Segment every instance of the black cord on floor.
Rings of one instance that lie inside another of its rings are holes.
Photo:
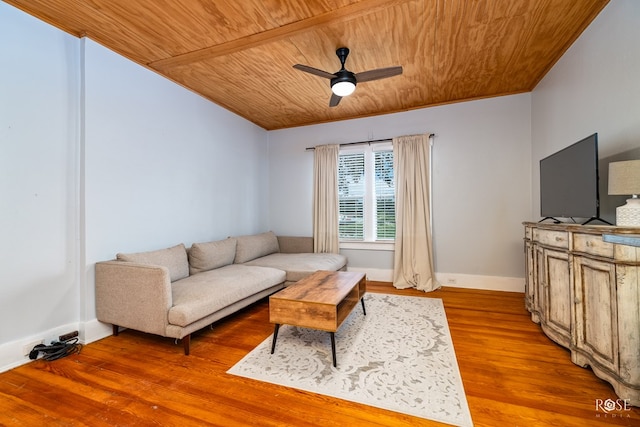
[[[43,353],[41,358],[48,361],[56,360],[74,353],[79,353],[83,345],[78,343],[78,338],[75,338],[68,341],[62,342],[53,341],[49,346],[42,344],[36,345],[30,353],[29,358],[33,360],[37,359],[41,352]]]

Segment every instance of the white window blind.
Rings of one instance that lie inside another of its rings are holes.
[[[352,154],[344,154],[339,156],[338,175],[339,215],[339,237],[342,239],[363,240],[364,236],[364,209],[365,187],[365,162],[364,153],[354,153]]]
[[[375,196],[376,240],[395,239],[395,183],[393,165],[393,150],[374,152],[374,172],[375,176],[374,185]]]

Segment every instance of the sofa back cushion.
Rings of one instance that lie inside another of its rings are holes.
[[[273,232],[269,231],[261,234],[249,235],[236,237],[237,243],[234,263],[244,263],[260,257],[279,252],[278,240],[276,236]]]
[[[191,247],[188,253],[190,274],[194,274],[222,267],[233,263],[236,253],[236,238],[228,238],[224,240],[201,243],[194,243]]]
[[[118,253],[116,256],[117,260],[145,264],[163,266],[169,269],[170,277],[172,282],[189,276],[189,267],[186,249],[183,243],[169,248],[153,251],[126,254],[124,253]]]

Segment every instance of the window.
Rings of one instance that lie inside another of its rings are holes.
[[[395,239],[395,184],[393,166],[393,151],[390,143],[385,143],[340,150],[338,169],[339,221],[339,236],[342,241],[379,241],[384,240],[391,241]]]

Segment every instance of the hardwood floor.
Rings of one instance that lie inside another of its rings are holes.
[[[174,345],[172,340],[127,330],[84,347],[80,353],[54,362],[36,361],[0,374],[0,426],[143,426],[150,425],[167,426],[210,425],[233,426],[426,426],[444,425],[418,418],[226,374],[227,370],[273,332],[268,319],[268,302],[264,300],[192,336],[190,356],[183,356],[182,345]],[[596,410],[596,399],[618,399],[611,387],[590,371],[571,363],[568,351],[550,341],[532,321],[524,307],[523,294],[515,293],[446,288],[428,294],[413,290],[396,290],[389,283],[369,282],[367,291],[439,298],[443,300],[471,413],[475,426],[640,426],[640,407],[606,414]]]

